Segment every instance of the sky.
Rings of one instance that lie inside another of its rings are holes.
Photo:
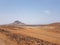
[[[56,22],[60,22],[60,0],[0,0],[0,24],[6,24],[14,22],[16,20],[18,20],[24,23],[29,24],[47,24]]]

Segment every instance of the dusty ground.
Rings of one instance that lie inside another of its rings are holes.
[[[43,27],[39,26],[35,27],[31,26],[33,27],[29,26],[31,27],[27,26],[16,27],[14,26],[0,26],[0,45],[60,45],[60,27],[52,26],[41,26]]]

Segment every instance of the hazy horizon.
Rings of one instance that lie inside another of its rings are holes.
[[[0,24],[8,24],[14,22],[16,20],[18,20],[24,23],[29,24],[48,24],[56,22],[60,22],[60,0],[0,0]]]

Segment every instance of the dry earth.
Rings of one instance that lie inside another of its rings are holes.
[[[0,26],[0,45],[60,45],[60,25],[55,25],[41,26],[22,26],[18,27],[14,26],[9,25],[11,26],[7,25],[2,25],[4,26]]]

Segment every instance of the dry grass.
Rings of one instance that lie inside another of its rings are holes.
[[[44,28],[44,29],[40,27],[27,27],[29,26],[25,27],[21,27],[7,26],[0,26],[0,44],[3,45],[60,45],[60,33],[57,33],[53,31],[52,32],[52,28],[51,31]],[[2,40],[2,44],[1,42]],[[59,28],[59,30],[60,30],[60,29]]]

